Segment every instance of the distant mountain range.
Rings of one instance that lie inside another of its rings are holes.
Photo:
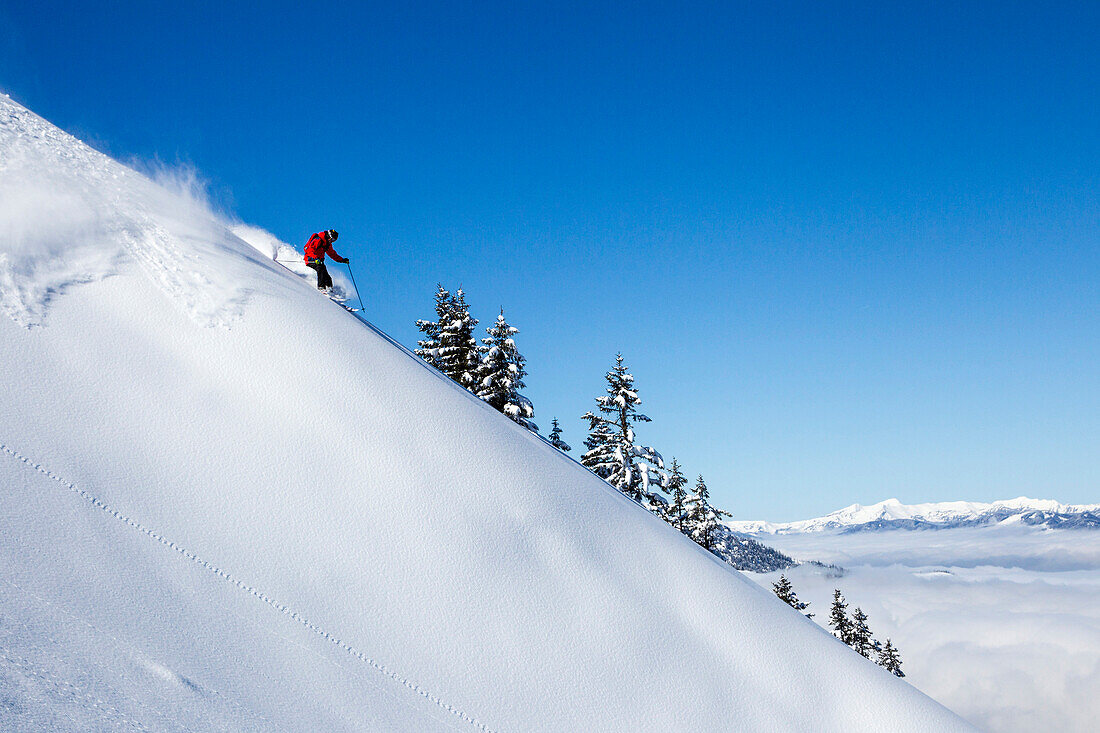
[[[831,531],[850,532],[895,529],[938,529],[999,524],[1015,524],[1058,529],[1100,529],[1100,504],[1084,505],[1068,505],[1051,500],[1020,498],[986,503],[960,501],[906,505],[894,498],[868,506],[856,504],[818,518],[785,523],[775,523],[764,521],[730,521],[726,524],[736,532],[749,535],[800,533]]]

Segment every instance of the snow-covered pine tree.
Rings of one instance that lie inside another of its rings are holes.
[[[586,413],[584,417],[589,420],[589,436],[584,440],[587,451],[581,458],[581,463],[602,479],[609,480],[613,464],[610,458],[614,452],[614,445],[616,436],[609,422],[591,413]]]
[[[425,338],[418,341],[418,347],[414,352],[429,364],[443,372],[438,353],[440,342],[439,338],[442,324],[449,322],[451,313],[453,309],[453,296],[439,283],[435,299],[435,309],[437,316],[435,321],[423,320],[417,320],[417,326],[420,331],[425,334]]]
[[[896,676],[900,678],[906,676],[901,669],[902,663],[899,652],[892,644],[891,640],[888,638],[885,645],[880,650],[878,656],[877,663]]]
[[[866,613],[860,608],[856,607],[852,613],[851,628],[851,634],[849,645],[858,653],[866,658],[870,658],[875,646],[871,631],[867,623],[868,617]]]
[[[605,375],[608,385],[605,396],[597,397],[598,413],[588,412],[583,417],[590,423],[590,434],[586,444],[589,448],[580,462],[634,500],[651,505],[657,500],[651,486],[663,491],[666,476],[661,456],[652,448],[635,444],[633,425],[638,422],[651,422],[650,418],[638,412],[637,407],[641,402],[633,385],[633,376],[629,374],[621,353],[616,355],[616,366]]]
[[[689,524],[689,507],[687,503],[688,496],[685,489],[686,479],[676,458],[673,457],[665,488],[670,494],[672,499],[667,508],[666,513],[666,520],[681,532],[686,532],[690,529]]]
[[[553,418],[552,423],[552,428],[548,439],[551,445],[559,450],[566,452],[571,451],[571,446],[564,442],[561,438],[561,434],[562,432],[557,418]]]
[[[458,289],[448,303],[449,307],[444,318],[440,319],[437,339],[439,344],[435,350],[438,369],[471,391],[475,391],[475,375],[480,362],[481,352],[474,336],[474,329],[480,321],[470,315],[463,289]]]
[[[532,403],[519,392],[525,387],[523,379],[526,375],[524,358],[518,351],[513,337],[519,330],[507,323],[502,308],[496,322],[486,330],[488,337],[482,339],[483,347],[481,360],[476,372],[475,385],[475,394],[480,398],[516,422],[537,433],[538,428],[531,420],[534,412]]]
[[[846,644],[851,645],[852,635],[852,622],[847,613],[847,604],[839,589],[835,589],[833,601],[830,610],[830,618],[829,625],[836,637]]]
[[[706,549],[713,550],[715,545],[716,533],[721,525],[720,518],[732,516],[729,512],[718,509],[709,504],[709,492],[702,475],[699,475],[696,484],[688,501],[689,511],[690,534],[697,543]]]
[[[778,597],[793,608],[799,611],[804,611],[809,605],[809,603],[800,601],[797,596],[790,581],[782,574],[777,582],[773,584],[773,590]],[[809,618],[814,617],[813,612],[804,614]]]

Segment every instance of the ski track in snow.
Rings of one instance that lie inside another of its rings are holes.
[[[26,659],[16,654],[0,643],[0,659],[7,667],[16,669],[24,674],[26,679],[35,682],[51,699],[75,703],[86,709],[90,706],[98,715],[97,723],[109,722],[122,724],[126,729],[131,729],[153,733],[151,729],[85,689],[59,678],[51,673],[43,671]]]
[[[140,263],[150,278],[170,297],[182,305],[185,312],[202,325],[227,328],[241,315],[250,295],[248,291],[223,290],[204,273],[201,261],[174,242],[176,238],[163,227],[155,223],[149,223],[134,230],[123,232],[120,237],[130,255]]]
[[[156,730],[133,718],[89,690],[43,669],[40,662],[36,664],[0,642],[0,658],[9,668],[21,671],[27,680],[37,682],[52,699],[72,702],[86,709],[90,708],[100,716],[96,723],[105,721],[120,722],[131,728],[152,733]],[[126,700],[137,705],[161,719],[167,725],[177,730],[187,733],[190,729],[173,720],[160,711],[133,697],[125,696]],[[37,659],[46,658],[58,668],[65,666],[63,660],[56,654],[37,649],[34,654]],[[33,597],[37,596],[5,580],[8,585]]]
[[[211,241],[216,246],[241,246],[222,220],[194,192],[177,192],[171,179],[164,186],[91,149],[0,94],[0,210],[0,309],[22,327],[42,326],[50,302],[72,287],[116,275],[124,259],[136,261],[148,277],[199,325],[226,328],[241,315],[251,293],[237,285],[233,277],[209,266],[202,254]]]
[[[177,544],[171,540],[148,528],[107,504],[84,489],[65,479],[1,442],[0,450],[32,469],[46,476],[76,494],[97,509],[160,543],[226,581],[269,605],[356,659],[436,705],[464,722],[486,733],[494,733],[486,725],[381,663],[314,623],[300,613]],[[133,723],[141,730],[149,730],[137,722]]]
[[[284,730],[261,714],[246,708],[234,699],[226,696],[215,690],[200,686],[191,681],[163,668],[153,669],[155,665],[130,644],[125,643],[112,634],[94,625],[86,619],[55,603],[5,578],[0,578],[1,582],[30,598],[68,617],[75,622],[91,630],[97,637],[109,639],[117,648],[126,652],[126,656],[147,670],[161,677],[169,677],[202,696],[211,695],[234,707],[247,718],[258,719],[264,724],[263,730],[280,731]],[[138,704],[145,710],[158,717],[168,725],[185,733],[191,730],[155,708],[131,696],[129,700]],[[38,648],[34,654],[51,658],[59,668],[63,661],[55,654],[50,654]],[[64,683],[69,687],[75,687],[70,683]],[[0,652],[4,646],[0,644]]]

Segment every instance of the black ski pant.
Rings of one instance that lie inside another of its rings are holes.
[[[317,285],[318,289],[332,288],[333,282],[331,277],[324,262],[319,260],[314,260],[307,263],[307,266],[316,271],[318,276]]]

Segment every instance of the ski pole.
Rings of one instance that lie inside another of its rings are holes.
[[[353,272],[350,266],[350,262],[345,262],[353,285],[354,290],[355,289],[357,298],[360,302],[360,306],[363,307],[363,302],[355,280]]]

